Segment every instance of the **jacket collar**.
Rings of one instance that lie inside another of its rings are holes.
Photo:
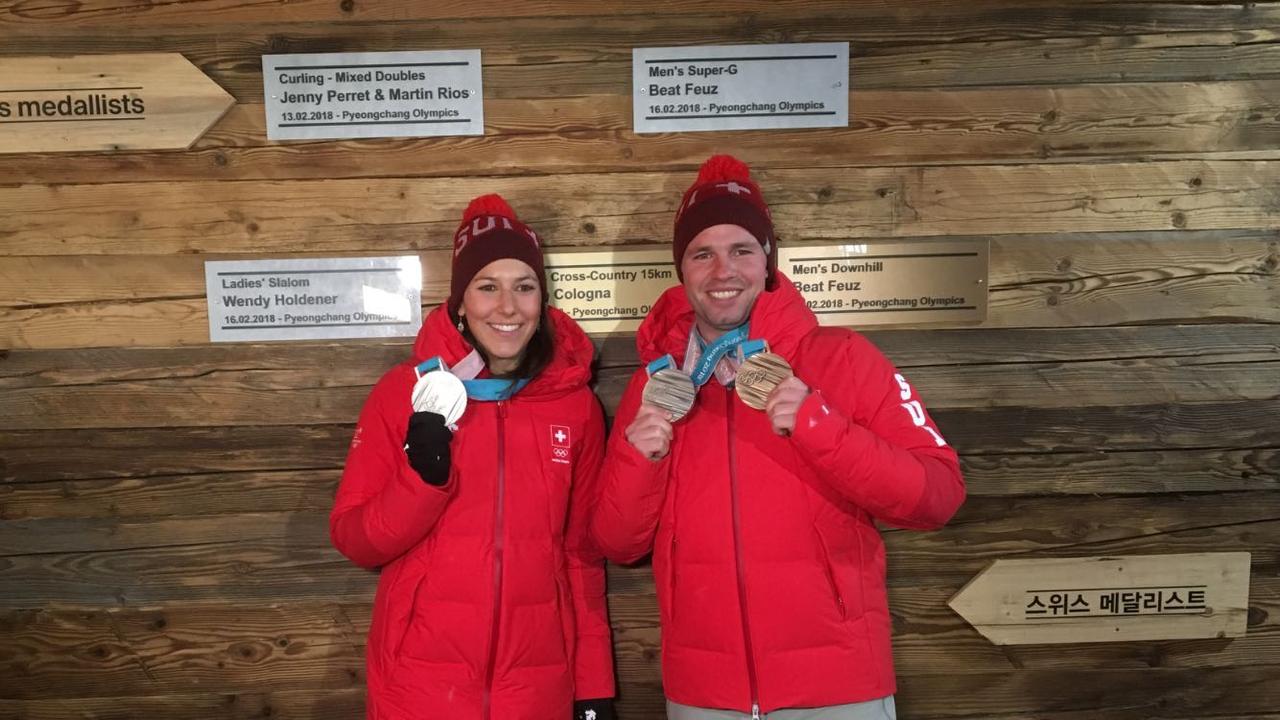
[[[548,308],[548,315],[552,325],[554,340],[554,352],[552,362],[521,390],[518,397],[556,396],[586,385],[590,378],[594,347],[588,337],[575,322],[564,313],[554,308]],[[417,364],[432,357],[439,356],[452,367],[469,354],[473,349],[452,322],[446,306],[442,304],[431,311],[425,319],[414,343],[413,362]]]
[[[750,338],[762,338],[768,341],[771,351],[791,360],[802,338],[818,325],[816,318],[795,286],[781,271],[775,271],[773,290],[760,292],[749,316]],[[694,311],[688,300],[683,285],[676,285],[663,293],[648,314],[637,332],[637,347],[642,363],[647,363],[668,353],[677,359],[684,357],[689,335],[694,325]]]

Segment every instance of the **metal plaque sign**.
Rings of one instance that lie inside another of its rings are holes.
[[[973,241],[828,244],[780,248],[778,266],[795,283],[822,324],[855,326],[936,322],[981,322],[986,319],[989,240]]]
[[[236,100],[177,52],[138,54],[0,58],[0,153],[182,149],[190,147],[234,104]]]
[[[1108,641],[1136,641],[1244,636],[1249,612],[1250,553],[1243,552],[1139,556],[996,560],[949,600],[949,605],[994,644],[1078,643]]]
[[[593,334],[634,331],[662,292],[678,282],[672,262],[671,250],[667,247],[662,249],[579,251],[550,251],[546,253],[545,262],[551,304],[574,318],[586,332]]]
[[[797,286],[822,325],[857,326],[951,322],[978,323],[986,319],[989,241],[970,241],[875,243],[828,243],[780,248],[778,266]],[[576,319],[588,333],[633,332],[662,292],[678,282],[669,246],[641,250],[549,251],[545,258],[551,303]]]
[[[633,125],[636,133],[754,129],[844,127],[848,125],[849,61],[848,42],[756,45],[633,48]]]
[[[415,336],[421,324],[422,264],[417,256],[396,257],[256,260],[248,261],[211,261],[204,263],[211,342],[241,342]]]
[[[268,138],[272,140],[466,135],[484,135],[481,53],[477,50],[269,55],[262,57]]]

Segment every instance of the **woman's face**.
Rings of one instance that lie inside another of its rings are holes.
[[[519,365],[530,339],[537,328],[542,308],[542,299],[539,279],[532,268],[521,260],[506,258],[489,263],[472,278],[465,291],[459,311],[474,338],[489,358],[489,372],[500,375],[511,372]]]

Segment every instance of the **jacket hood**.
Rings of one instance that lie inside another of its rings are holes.
[[[563,312],[553,307],[547,307],[547,314],[552,326],[554,341],[554,349],[552,361],[518,393],[519,397],[527,398],[562,395],[567,392],[587,385],[591,375],[591,365],[594,354],[594,346],[578,324]],[[451,320],[446,307],[443,303],[429,313],[418,333],[413,350],[413,361],[415,365],[431,357],[439,356],[452,368],[474,349],[457,329]]]
[[[771,351],[791,360],[802,338],[818,325],[816,318],[795,286],[781,271],[774,271],[774,290],[760,292],[749,316],[750,337],[767,339]],[[638,329],[636,341],[641,363],[647,363],[666,354],[671,354],[678,362],[684,357],[689,335],[694,325],[694,312],[682,284],[669,288],[662,294]]]

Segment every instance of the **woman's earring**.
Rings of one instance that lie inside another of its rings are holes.
[[[457,324],[457,329],[459,333],[464,333],[464,324],[462,318],[460,317]]]

